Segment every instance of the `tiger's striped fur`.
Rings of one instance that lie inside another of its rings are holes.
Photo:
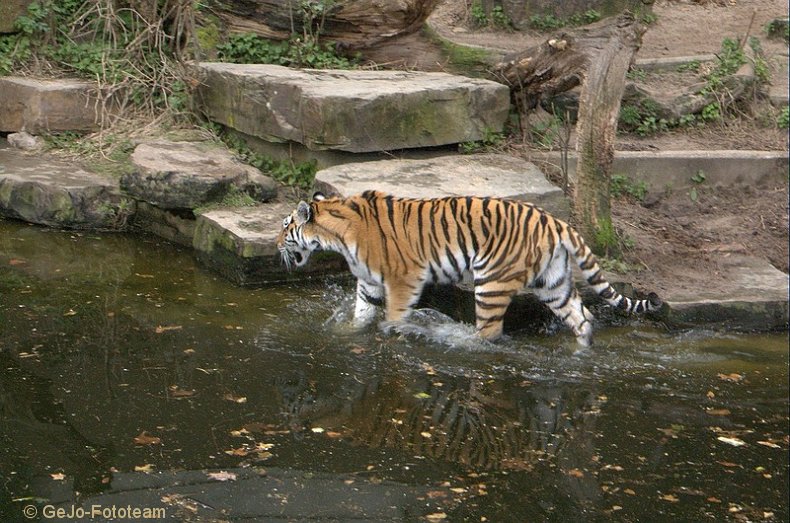
[[[646,300],[635,300],[621,295],[605,280],[595,257],[576,230],[538,207],[524,202],[482,197],[450,197],[424,200],[401,198],[374,191],[346,198],[326,198],[318,192],[311,203],[302,202],[285,221],[276,243],[287,268],[304,265],[315,249],[341,252],[358,281],[354,320],[363,324],[373,319],[376,305],[386,304],[386,320],[399,321],[417,302],[426,283],[456,283],[470,279],[474,286],[477,331],[484,339],[495,339],[501,335],[505,312],[516,292],[527,286],[574,332],[580,345],[589,346],[592,341],[592,315],[583,305],[572,279],[571,258],[575,259],[588,283],[608,304],[629,312],[653,311],[661,308],[661,302],[653,292]]]

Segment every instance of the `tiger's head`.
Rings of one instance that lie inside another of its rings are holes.
[[[313,196],[313,203],[308,203],[304,201],[300,201],[295,210],[283,220],[282,229],[277,237],[276,244],[284,264],[288,270],[294,267],[302,267],[307,263],[312,252],[321,249],[320,227],[315,226],[316,203],[325,199],[324,195],[316,192]]]

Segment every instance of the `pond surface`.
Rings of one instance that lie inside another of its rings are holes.
[[[510,332],[509,340],[495,345],[475,340],[471,326],[431,311],[421,311],[407,325],[354,331],[346,323],[353,308],[353,287],[349,282],[318,281],[254,289],[238,288],[195,265],[191,253],[149,237],[56,231],[0,220],[0,520],[23,520],[23,510],[73,506],[131,490],[131,499],[166,507],[167,517],[178,520],[370,519],[450,521],[632,521],[675,520],[788,521],[788,334],[746,335],[702,331],[669,332],[645,323],[598,329],[595,347],[580,353],[571,334],[562,329]],[[280,488],[245,482],[245,498],[219,509],[201,498],[167,494],[187,474],[203,474],[232,496],[247,472],[276,481]],[[287,485],[337,491],[337,506],[312,507]],[[246,502],[260,497],[282,508],[279,516]],[[382,507],[368,506],[376,493],[401,496]]]

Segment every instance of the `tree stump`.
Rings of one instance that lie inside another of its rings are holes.
[[[577,160],[574,207],[578,228],[595,251],[617,247],[611,240],[614,236],[611,221],[609,183],[620,104],[625,89],[626,73],[640,45],[645,28],[628,11],[619,16],[570,33],[562,33],[538,46],[506,57],[496,68],[496,75],[511,86],[514,101],[522,112],[534,108],[542,97],[551,97],[581,84],[576,144]]]

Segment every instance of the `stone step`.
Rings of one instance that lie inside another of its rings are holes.
[[[131,156],[132,170],[121,177],[120,185],[125,194],[163,209],[194,209],[220,199],[232,187],[247,192],[258,201],[266,201],[276,196],[277,190],[276,182],[253,167],[237,160],[226,147],[213,142],[192,142],[159,140],[138,145]]]
[[[301,70],[266,64],[234,64],[201,62],[193,67],[200,80],[195,95],[198,107],[209,119],[248,135],[275,142],[292,141],[316,150],[330,149],[354,152],[386,151],[480,140],[488,133],[502,131],[510,105],[509,88],[496,82],[447,74],[406,71],[338,70]]]
[[[122,196],[117,181],[87,171],[73,164],[49,158],[45,160],[36,155],[27,154],[9,147],[3,141],[0,145],[0,215],[42,225],[58,227],[89,229],[121,229],[135,210],[135,201]]]
[[[645,182],[650,190],[661,192],[671,189],[681,189],[697,185],[692,179],[701,171],[705,174],[706,186],[730,186],[735,184],[756,185],[769,185],[786,183],[788,170],[790,164],[787,151],[721,150],[667,150],[665,151],[616,151],[612,167],[612,174],[627,174],[630,179]],[[561,153],[557,151],[531,153],[530,159],[542,168],[558,170],[561,164]],[[576,153],[571,151],[568,156],[568,167],[572,180],[575,175],[576,167]]]
[[[289,275],[281,263],[276,244],[276,238],[282,228],[283,219],[293,211],[295,204],[279,202],[250,207],[211,210],[198,216],[194,231],[193,244],[199,262],[239,285],[256,285],[281,281],[293,278],[304,278],[308,275],[339,271],[346,266],[342,257],[333,253],[316,253],[308,266]]]
[[[728,286],[722,290],[722,285],[717,285],[714,291],[702,286],[689,289],[674,288],[662,297],[669,307],[667,318],[669,324],[674,327],[683,327],[704,325],[713,328],[724,328],[729,330],[760,331],[788,329],[788,290],[790,283],[788,275],[777,269],[765,260],[750,256],[734,255],[720,260],[723,274],[728,281]]]
[[[372,189],[378,190],[403,197],[424,198],[473,195],[515,199],[533,203],[547,210],[559,218],[567,219],[570,213],[569,204],[561,189],[549,182],[544,175],[534,164],[518,158],[501,154],[473,154],[469,155],[453,155],[423,159],[399,159],[343,164],[320,170],[316,176],[316,188],[328,194],[337,193],[348,196]]]
[[[74,79],[51,79],[41,80],[23,77],[0,77],[0,132],[13,132],[26,131],[33,134],[61,131],[87,131],[99,129],[105,107],[100,100],[99,91],[95,83]]]

